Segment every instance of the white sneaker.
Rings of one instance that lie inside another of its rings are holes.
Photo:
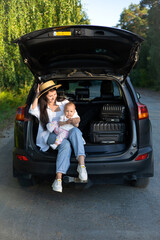
[[[55,150],[57,147],[57,145],[55,144],[51,144],[50,147]]]
[[[52,189],[55,191],[60,192],[62,192],[62,180],[60,179],[55,179],[55,180],[52,185]]]
[[[87,168],[83,165],[78,164],[77,171],[79,174],[79,179],[83,181],[87,181],[88,179],[88,175],[86,169]]]

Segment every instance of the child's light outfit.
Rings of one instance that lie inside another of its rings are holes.
[[[55,143],[50,146],[54,149],[60,144],[61,144],[64,138],[68,138],[69,132],[72,128],[73,128],[75,127],[71,124],[66,124],[62,126],[59,126],[57,121],[53,121],[51,122],[46,125],[47,129],[50,133],[54,131],[54,134],[55,132],[57,136],[56,139]],[[64,115],[65,114],[61,115],[59,121],[61,121],[65,122],[69,119]],[[80,118],[78,114],[77,113],[76,111],[72,117],[73,118]]]

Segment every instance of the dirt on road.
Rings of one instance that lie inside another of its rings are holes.
[[[14,131],[14,123],[10,123],[5,129],[1,130],[0,131],[0,146],[2,147],[8,143],[8,140],[9,142],[12,137],[13,137]]]

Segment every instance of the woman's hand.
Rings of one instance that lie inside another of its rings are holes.
[[[72,119],[71,118],[67,120],[66,123],[67,124],[72,124]]]
[[[43,83],[42,81],[42,83],[37,85],[36,94],[36,98],[38,98],[40,93],[40,87]]]
[[[43,83],[39,84],[37,86],[35,98],[32,104],[32,109],[35,109],[37,107],[38,103],[38,99],[40,92],[40,87]]]
[[[79,126],[80,118],[76,117],[78,118],[72,118],[68,119],[67,123],[71,124],[76,127],[78,127]]]
[[[67,124],[71,124],[76,127],[78,127],[79,126],[80,118],[76,117],[78,118],[71,118],[66,121],[59,121],[59,126],[62,126]]]
[[[67,121],[59,121],[58,125],[59,123],[59,126],[62,126],[68,124],[72,124],[72,119],[68,119]]]

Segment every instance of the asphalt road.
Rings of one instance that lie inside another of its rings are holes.
[[[0,228],[0,240],[77,240],[88,239],[97,240],[101,239],[116,240],[160,240],[160,163],[159,159],[160,153],[160,94],[156,94],[149,91],[143,91],[141,101],[147,104],[153,128],[153,139],[155,162],[155,177],[151,178],[149,186],[145,189],[141,189],[123,185],[97,185],[87,189],[65,188],[62,194],[53,192],[48,181],[42,183],[29,188],[24,188],[20,187],[16,179],[12,178],[12,158],[13,136],[13,129],[8,130],[4,139],[1,135],[0,144]]]

